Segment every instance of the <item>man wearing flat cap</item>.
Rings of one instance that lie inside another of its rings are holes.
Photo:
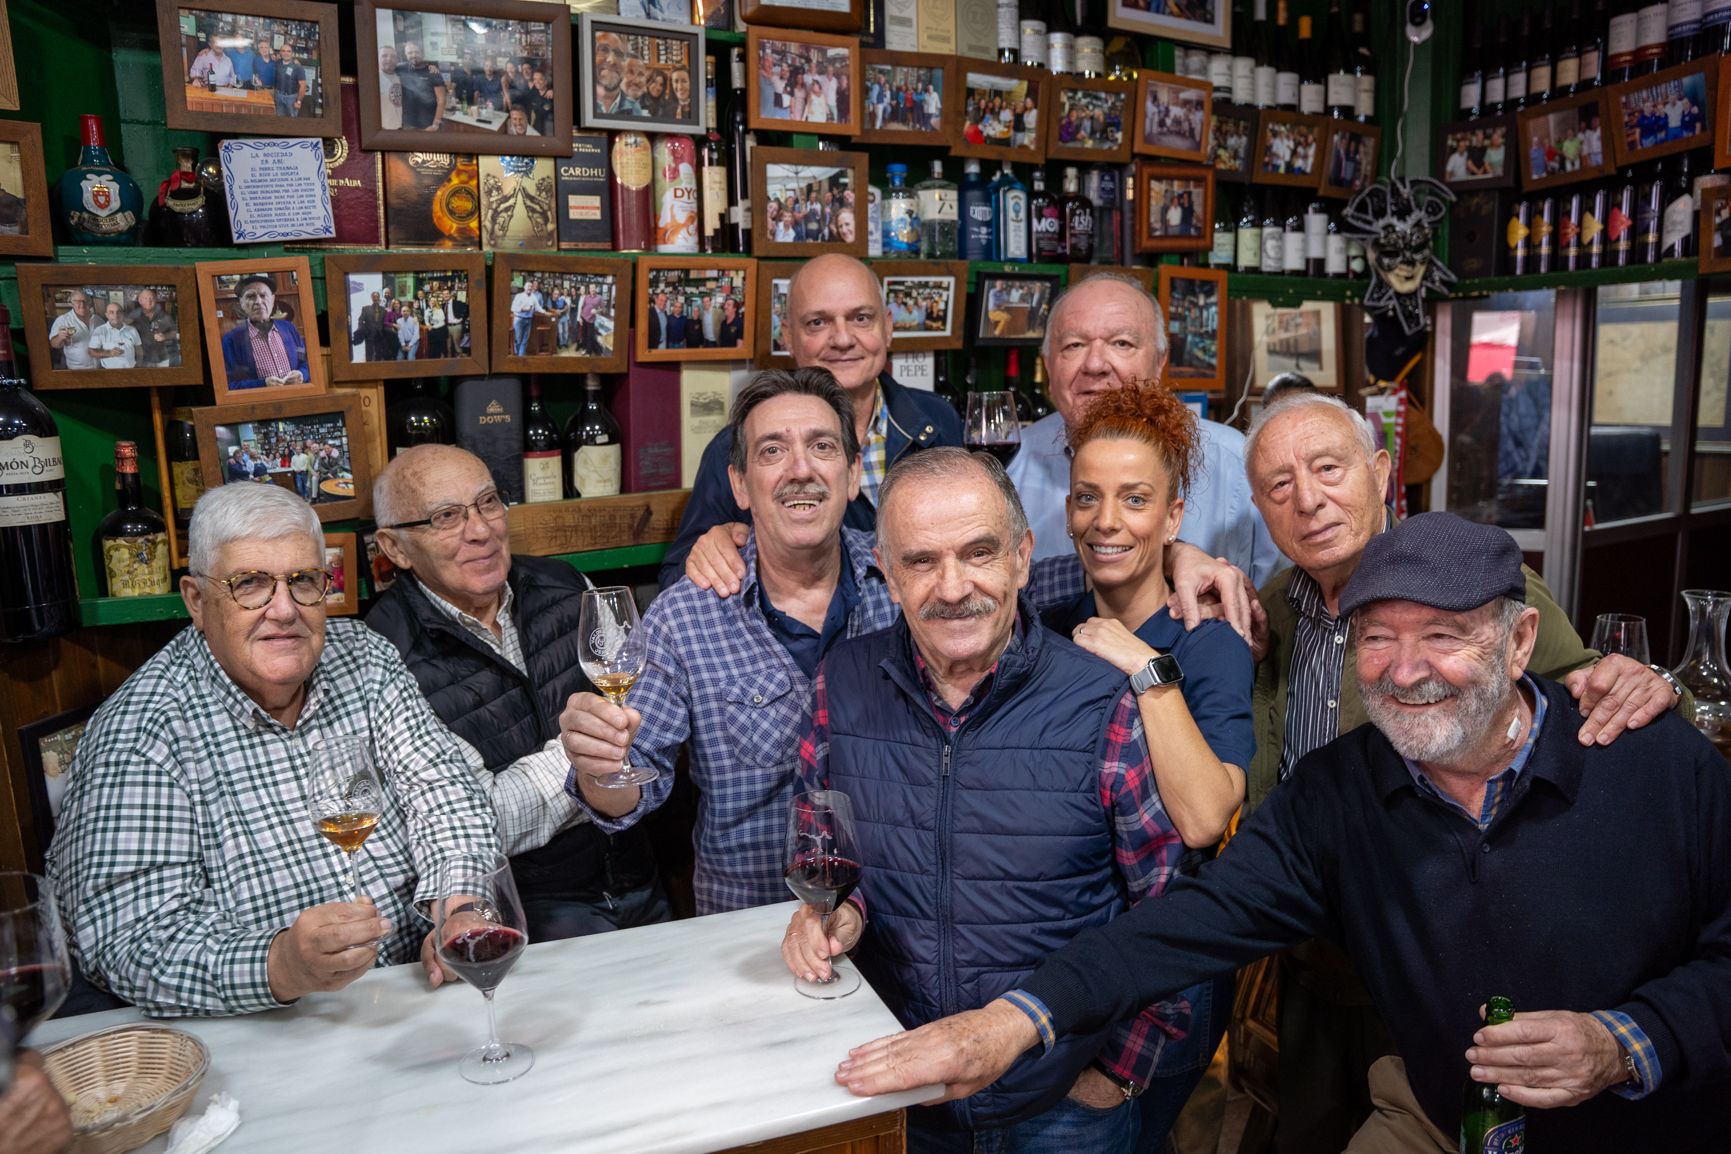
[[[273,279],[266,274],[255,273],[242,277],[235,287],[238,322],[221,340],[229,390],[304,384],[308,379],[307,344],[291,320],[274,318],[276,307]]]
[[[1375,536],[1340,597],[1353,634],[1357,682],[1371,721],[1306,756],[1213,863],[1047,958],[1022,988],[979,1009],[855,1049],[836,1076],[859,1095],[940,1082],[957,1098],[988,1084],[1024,1050],[1128,1016],[1171,992],[1312,936],[1328,936],[1352,955],[1390,1026],[1399,1056],[1379,1059],[1369,1077],[1375,1112],[1345,1147],[1349,1154],[1456,1151],[1463,1085],[1470,1076],[1527,1107],[1525,1126],[1535,1148],[1582,1154],[1625,1150],[1720,1151],[1731,1128],[1731,838],[1731,773],[1707,740],[1671,711],[1603,746],[1576,740],[1583,720],[1565,687],[1527,673],[1539,615],[1526,601],[1519,549],[1503,530],[1429,512]],[[1508,995],[1518,1012],[1507,1025],[1480,1025],[1489,996]]]

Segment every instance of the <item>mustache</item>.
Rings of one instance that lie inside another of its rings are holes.
[[[1388,697],[1407,705],[1428,705],[1461,695],[1462,690],[1434,676],[1428,677],[1413,685],[1402,687],[1398,685],[1386,673],[1365,687],[1375,695]]]
[[[919,613],[920,620],[966,620],[990,615],[998,610],[1000,602],[988,596],[980,595],[957,602],[932,602],[922,607]]]
[[[773,499],[779,501],[802,498],[820,501],[828,498],[830,494],[828,487],[820,483],[804,481],[786,482],[774,490]]]

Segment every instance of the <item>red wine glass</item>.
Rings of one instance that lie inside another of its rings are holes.
[[[529,943],[525,918],[508,859],[502,855],[489,858],[461,859],[447,875],[450,896],[433,901],[438,958],[483,994],[488,1013],[489,1035],[487,1044],[467,1053],[460,1061],[459,1072],[469,1082],[486,1085],[508,1082],[527,1072],[535,1062],[532,1049],[519,1043],[501,1043],[498,1037],[493,993]]]
[[[20,1040],[61,1005],[69,987],[71,971],[65,933],[49,886],[41,877],[21,872],[0,872],[0,1002],[11,1011]]]
[[[967,448],[989,452],[1007,467],[1020,449],[1021,436],[1014,394],[1006,390],[970,391],[967,397],[967,410],[964,423],[965,441]]]
[[[793,799],[788,828],[785,880],[795,895],[819,913],[823,939],[829,939],[831,915],[859,884],[860,868],[854,817],[850,797],[838,790],[821,790],[798,794]],[[813,981],[796,978],[796,989],[805,996],[824,1000],[845,997],[859,988],[861,977],[843,955],[830,958],[831,976]]]

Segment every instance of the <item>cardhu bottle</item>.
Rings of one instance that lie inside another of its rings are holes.
[[[652,179],[653,165],[650,141],[645,134],[634,132],[621,132],[614,135],[612,154],[613,247],[617,251],[649,251],[653,240]]]
[[[61,209],[69,240],[74,245],[136,245],[143,216],[142,194],[136,182],[125,172],[112,163],[105,145],[101,121],[97,115],[81,115],[82,148],[79,163],[62,174],[59,184]]]
[[[655,250],[661,253],[696,253],[698,249],[698,195],[695,147],[690,137],[681,135],[657,135],[653,148],[654,198],[656,215]]]

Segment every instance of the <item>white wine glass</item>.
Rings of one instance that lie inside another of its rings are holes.
[[[1021,444],[1021,434],[1014,393],[1007,390],[986,390],[968,392],[965,422],[965,442],[968,448],[988,452],[1007,467],[1017,454]]]
[[[483,995],[487,1007],[489,1036],[486,1044],[465,1054],[458,1065],[461,1076],[474,1084],[489,1085],[511,1081],[527,1072],[534,1064],[534,1053],[527,1045],[499,1041],[493,994],[529,943],[526,920],[508,858],[496,855],[489,857],[459,858],[446,869],[444,890],[448,895],[432,902],[435,917],[434,938],[439,959]]]
[[[384,791],[373,760],[370,737],[363,735],[329,736],[312,748],[308,792],[309,811],[317,832],[343,851],[348,867],[351,903],[360,899],[360,885],[356,855],[376,827],[381,816]]]
[[[625,587],[607,587],[584,590],[579,617],[580,644],[579,661],[585,675],[614,705],[624,706],[627,693],[641,675],[646,665],[647,646],[632,589]],[[660,775],[654,767],[632,767],[628,757],[617,771],[591,779],[604,788],[625,788],[652,782]]]
[[[800,793],[793,798],[787,833],[784,878],[792,892],[820,915],[820,930],[826,943],[830,936],[830,917],[857,887],[861,875],[852,803],[848,795],[835,789]],[[796,990],[807,997],[824,1000],[845,997],[857,990],[862,981],[856,969],[842,956],[830,958],[830,977],[816,980],[796,979]]]

